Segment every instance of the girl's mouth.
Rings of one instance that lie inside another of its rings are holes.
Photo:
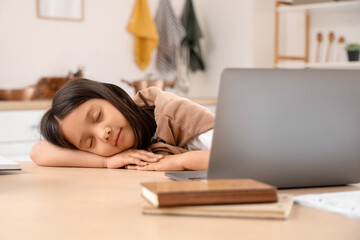
[[[117,146],[118,141],[120,137],[121,131],[123,129],[120,129],[118,134],[117,135],[115,139],[115,146]]]

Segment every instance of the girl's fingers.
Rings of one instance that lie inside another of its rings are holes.
[[[157,162],[164,157],[163,155],[155,154],[150,152],[144,151],[136,151],[138,152],[133,152],[131,155],[132,157],[137,158],[143,161],[150,162]]]
[[[153,170],[151,166],[152,165],[148,165],[146,166],[140,166],[136,168],[136,170],[143,171],[149,171]]]
[[[124,167],[127,169],[130,170],[137,170],[137,166],[132,165],[128,165]]]
[[[155,170],[153,166],[150,163],[149,165],[144,166],[132,165],[128,165],[124,167],[127,169],[132,170],[147,171],[151,171]]]
[[[146,166],[148,163],[147,162],[142,160],[135,157],[129,157],[128,160],[127,164],[133,164],[139,166]]]
[[[153,167],[150,167],[150,165],[142,166],[134,165],[128,165],[124,167],[129,170],[149,171],[155,170],[151,168]]]
[[[159,171],[163,170],[161,168],[161,164],[157,163],[149,163],[148,165],[144,166],[138,166],[137,170],[144,171]]]

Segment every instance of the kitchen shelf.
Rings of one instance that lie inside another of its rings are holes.
[[[306,68],[311,69],[359,69],[360,71],[360,62],[353,62],[325,63],[308,63],[297,61],[299,62],[280,62],[277,64],[277,68],[295,68],[302,69]]]
[[[292,3],[287,1],[276,1],[275,10],[275,30],[274,53],[274,68],[281,68],[283,67],[288,68],[320,68],[353,69],[360,69],[360,62],[341,62],[335,63],[331,62],[327,63],[309,63],[309,53],[310,15],[318,13],[324,13],[354,11],[360,12],[360,1],[356,0],[352,1],[338,1],[317,3],[296,5],[292,5]],[[304,29],[305,41],[304,39],[305,44],[303,56],[292,56],[281,54],[279,52],[279,47],[280,43],[279,36],[279,14],[284,13],[292,13],[294,12],[299,13],[303,13],[305,16]],[[293,62],[293,64],[283,63],[284,60],[288,62]]]
[[[343,1],[341,2],[338,1],[334,2],[315,3],[311,4],[293,5],[287,6],[283,5],[278,7],[277,10],[279,12],[290,12],[303,11],[307,11],[311,13],[322,12],[327,12],[332,10],[337,11],[344,11],[349,10],[353,11],[360,10],[360,1]]]
[[[330,63],[307,63],[305,66],[305,67],[310,68],[314,68],[331,69],[360,69],[360,63],[359,61],[357,62],[348,62]]]

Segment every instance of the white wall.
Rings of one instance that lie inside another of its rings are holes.
[[[133,51],[133,37],[127,32],[126,28],[135,0],[85,0],[85,20],[81,22],[60,21],[39,19],[36,15],[36,0],[0,0],[0,88],[18,88],[33,84],[43,76],[65,76],[69,70],[75,71],[79,67],[84,67],[85,77],[101,81],[118,84],[133,96],[134,90],[119,81],[123,78],[134,80],[142,78],[148,73],[156,73],[154,65],[155,51],[152,56],[153,60],[145,71],[141,71],[134,62]],[[188,94],[182,94],[192,97],[205,97],[217,95],[220,77],[222,70],[227,67],[250,67],[269,68],[273,67],[274,33],[274,8],[275,0],[193,0],[197,14],[204,36],[201,41],[207,71],[191,74],[192,88]],[[347,41],[360,42],[360,17],[358,8],[351,11],[336,11],[311,16],[310,37],[310,61],[314,60],[316,32],[321,31],[326,35],[331,30],[335,32],[335,36],[343,35]],[[301,55],[304,51],[303,18],[304,14],[290,14],[281,22],[280,31],[280,48],[281,54]],[[180,17],[185,0],[170,0],[176,13]],[[152,15],[155,15],[159,0],[148,0]],[[324,42],[322,48],[326,47]]]
[[[254,23],[253,46],[253,67],[260,68],[273,68],[274,51],[273,53],[274,45],[274,33],[275,13],[274,8],[276,0],[254,0],[254,13],[253,15]]]
[[[131,0],[85,0],[85,20],[81,22],[60,21],[39,19],[36,15],[36,0],[0,0],[0,88],[18,88],[33,84],[42,76],[65,76],[69,70],[75,71],[79,67],[84,67],[85,77],[101,81],[118,84],[131,94],[133,94],[133,89],[118,81],[123,78],[131,80],[140,79],[150,72],[155,72],[154,60],[145,71],[139,70],[133,59],[133,37],[125,30],[135,1]],[[252,67],[254,63],[254,5],[255,1],[265,2],[269,0],[193,0],[204,35],[202,42],[207,71],[191,74],[192,87],[188,95],[193,97],[202,96],[216,96],[221,71],[226,67]],[[184,4],[184,0],[170,0],[176,12],[180,16]],[[152,14],[154,15],[158,4],[158,0],[148,0]]]
[[[204,17],[206,20],[205,32],[206,36],[207,70],[205,79],[196,87],[206,86],[207,82],[211,84],[204,89],[210,93],[209,95],[215,95],[217,92],[220,76],[223,69],[229,67],[252,67],[253,65],[253,18],[253,0],[234,0],[230,1],[206,0],[206,4],[203,5],[204,11]]]

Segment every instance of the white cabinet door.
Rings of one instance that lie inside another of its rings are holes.
[[[5,142],[27,141],[30,140],[39,140],[40,136],[38,128],[41,118],[46,110],[22,110],[20,111],[0,111],[0,130],[1,128],[0,137],[0,143]]]
[[[0,155],[6,156],[17,155],[28,155],[31,148],[34,143],[40,140],[40,135],[38,127],[41,119],[46,110],[17,110],[15,111],[0,111]]]

